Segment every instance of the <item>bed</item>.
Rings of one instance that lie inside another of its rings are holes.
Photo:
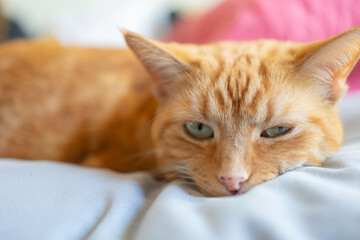
[[[340,150],[324,163],[322,167],[305,167],[288,172],[277,178],[251,189],[248,193],[229,197],[209,198],[205,197],[190,185],[176,182],[169,183],[156,181],[148,173],[142,172],[127,174],[101,169],[93,169],[69,164],[46,161],[29,161],[10,159],[0,159],[0,239],[13,240],[25,239],[44,240],[67,239],[174,239],[207,239],[285,239],[360,239],[360,93],[345,97],[340,104],[340,112],[345,128],[345,141]]]

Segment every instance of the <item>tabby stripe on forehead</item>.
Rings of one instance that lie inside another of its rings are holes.
[[[220,89],[216,89],[214,93],[214,96],[217,101],[218,104],[222,110],[224,110],[226,106],[225,105],[225,100],[223,95]]]
[[[266,79],[268,75],[268,71],[266,66],[265,66],[264,62],[261,62],[259,67],[259,71],[258,69],[260,77],[263,77],[261,78]]]
[[[257,89],[249,106],[250,110],[254,113],[257,112],[258,108],[258,105],[261,98],[261,90],[259,89]]]
[[[218,65],[216,69],[212,74],[213,75],[212,77],[212,81],[214,82],[218,81],[219,78],[224,69],[225,63],[224,59],[222,58],[220,54],[219,53],[216,57],[218,61]]]
[[[234,98],[234,94],[232,86],[232,80],[231,82],[232,78],[230,74],[227,79],[226,85],[227,89],[227,92],[229,96],[233,101]]]
[[[232,104],[234,104],[235,94],[234,95],[234,90],[232,84],[232,80],[233,80],[230,74],[227,79],[226,86],[227,93],[232,102]]]
[[[267,114],[265,120],[265,122],[268,122],[273,118],[274,110],[273,102],[272,101],[268,101],[267,104]]]
[[[243,88],[241,92],[241,98],[242,98],[244,99],[246,94],[247,94],[249,88],[250,82],[250,78],[251,78],[249,74],[246,76],[246,82],[244,87],[243,85]]]
[[[236,69],[238,65],[242,65],[241,62],[241,61],[244,57],[244,55],[238,55],[240,56],[236,57],[230,70]]]
[[[202,98],[203,101],[201,103],[201,107],[200,111],[201,115],[205,118],[207,118],[208,106],[208,95],[202,94],[203,97]]]
[[[259,67],[259,75],[263,84],[265,89],[268,89],[269,85],[268,70],[264,63],[265,62],[261,62],[260,66]]]
[[[233,101],[234,106],[237,113],[240,109],[240,100],[241,102],[240,95],[240,90],[239,83],[240,85],[240,81],[238,78],[234,80],[235,88],[234,96]],[[241,73],[241,72],[240,71],[237,75],[240,79]]]
[[[233,109],[236,111],[239,110],[240,106],[239,86],[240,81],[236,81],[238,80],[233,78],[234,77],[240,77],[240,73],[237,74],[239,75],[234,75],[234,76],[230,73],[227,78],[226,85],[227,89],[227,93],[229,97],[229,98],[232,102]],[[239,68],[236,66],[240,65],[241,59],[245,58],[244,57],[244,55],[241,55],[234,59],[231,69],[229,70],[234,71]]]
[[[252,64],[252,61],[250,56],[248,55],[246,55],[245,58],[246,61],[249,66],[253,65]]]

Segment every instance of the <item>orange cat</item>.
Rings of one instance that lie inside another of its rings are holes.
[[[104,167],[120,171],[152,170],[157,174],[170,178],[177,177],[193,180],[202,192],[209,196],[221,196],[245,192],[254,186],[271,179],[288,170],[306,165],[318,165],[337,150],[342,141],[343,133],[336,103],[346,91],[345,81],[360,55],[360,26],[325,41],[304,44],[266,40],[247,42],[223,42],[201,46],[158,42],[130,32],[124,33],[127,42],[134,55],[128,50],[102,50],[73,47],[65,48],[52,41],[17,41],[0,46],[0,157],[28,159],[48,159],[82,164],[87,166]]]

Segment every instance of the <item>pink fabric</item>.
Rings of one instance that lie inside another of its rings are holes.
[[[360,0],[248,0],[226,0],[216,8],[197,19],[177,22],[169,39],[180,42],[195,43],[204,43],[213,42],[221,40],[251,40],[263,38],[272,38],[280,40],[288,40],[301,42],[314,41],[328,38],[344,31],[350,28],[360,25]],[[360,90],[360,66],[359,62],[348,79],[350,87],[349,91]]]

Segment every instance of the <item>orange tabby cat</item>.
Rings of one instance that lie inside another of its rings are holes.
[[[249,42],[223,42],[201,46],[158,42],[130,32],[123,33],[131,50],[105,50],[78,48],[65,48],[52,41],[17,41],[0,46],[0,157],[28,159],[48,159],[82,164],[87,166],[104,167],[120,171],[150,170],[167,177],[180,177],[192,179],[202,192],[209,196],[221,196],[245,192],[254,186],[271,179],[288,170],[306,165],[318,165],[338,149],[344,136],[336,104],[346,90],[345,80],[359,57],[360,51],[360,26],[325,41],[303,44],[265,40]]]

